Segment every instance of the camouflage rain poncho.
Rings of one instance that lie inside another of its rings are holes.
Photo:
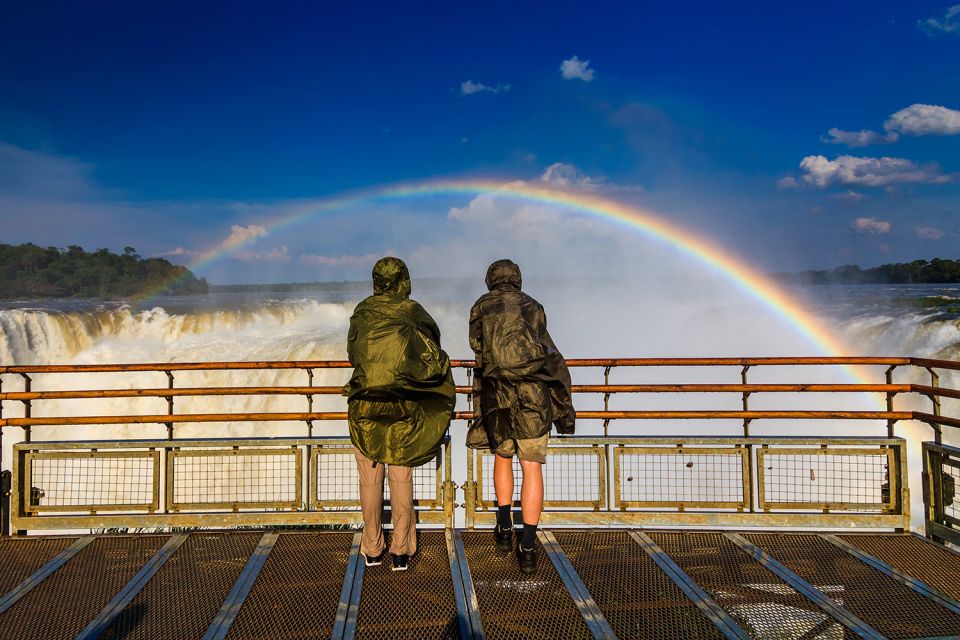
[[[470,313],[469,340],[477,361],[477,367],[474,390],[479,393],[479,402],[474,401],[474,410],[478,414],[468,433],[466,445],[477,448],[488,447],[493,449],[506,439],[532,439],[548,434],[552,422],[561,434],[573,434],[575,426],[575,413],[571,398],[571,378],[564,359],[547,331],[544,308],[534,299],[521,291],[521,274],[518,266],[510,260],[500,260],[489,266],[486,281],[489,292],[477,300]]]
[[[376,462],[409,466],[419,466],[431,460],[436,454],[449,425],[456,394],[447,354],[440,348],[440,332],[435,322],[419,303],[410,299],[411,285],[408,269],[398,258],[384,258],[376,263],[373,273],[374,294],[358,304],[351,318],[347,346],[350,363],[356,368],[344,391],[349,397],[349,423],[352,442],[366,457]]]

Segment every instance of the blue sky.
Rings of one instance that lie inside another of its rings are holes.
[[[475,232],[462,221],[512,232],[520,206],[505,201],[489,216],[453,216],[451,211],[474,205],[469,199],[414,201],[330,214],[276,234],[267,222],[289,208],[347,190],[447,175],[547,182],[599,192],[658,212],[771,270],[876,264],[937,256],[960,259],[960,5],[947,2],[741,3],[409,3],[415,6],[366,3],[20,3],[6,8],[0,31],[0,218],[2,242],[137,248],[142,255],[166,254],[187,265],[226,242],[236,249],[201,272],[217,282],[354,278],[368,272],[368,257],[390,251],[409,256],[440,255],[436,247]],[[511,236],[476,258],[504,249],[522,252],[524,244]]]

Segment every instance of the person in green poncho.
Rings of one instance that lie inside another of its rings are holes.
[[[419,303],[410,299],[411,283],[407,266],[399,258],[385,257],[376,262],[372,273],[374,294],[358,304],[351,318],[347,344],[348,358],[355,371],[343,391],[348,397],[348,414],[351,439],[355,449],[364,524],[360,550],[368,567],[381,564],[387,552],[381,525],[384,475],[389,478],[393,531],[389,548],[394,570],[405,570],[416,551],[415,513],[413,507],[413,468],[434,460],[449,426],[456,394],[448,356],[440,347],[440,331],[435,322]]]

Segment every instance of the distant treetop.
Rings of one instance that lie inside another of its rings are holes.
[[[197,278],[187,268],[160,258],[141,258],[133,247],[125,247],[122,254],[115,254],[104,247],[88,253],[80,246],[72,245],[64,249],[55,247],[42,248],[33,244],[9,245],[0,243],[0,298],[27,297],[77,297],[128,298],[157,293],[179,294],[190,293],[206,293],[208,289],[206,279]]]
[[[907,263],[885,264],[875,268],[863,269],[856,265],[845,265],[829,270],[811,270],[794,273],[776,273],[777,278],[784,281],[808,284],[909,284],[942,283],[960,283],[960,261],[937,258],[930,260],[917,260]]]

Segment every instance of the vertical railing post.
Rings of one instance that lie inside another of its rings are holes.
[[[172,394],[167,396],[168,410],[168,415],[174,415],[174,397]],[[168,378],[168,389],[171,390],[174,388],[174,376],[171,370],[164,371]],[[173,422],[167,422],[166,425],[168,433],[168,440],[174,440],[174,429]]]
[[[474,398],[473,375],[473,369],[467,366],[467,386],[471,388],[471,392],[467,396],[467,409],[472,412],[474,407]]]
[[[604,385],[609,388],[609,380],[612,367],[607,365],[604,369]],[[604,394],[604,410],[605,412],[609,411],[609,400],[611,395],[607,390]],[[603,423],[604,437],[608,437],[608,429],[610,421],[610,418],[605,418]]]
[[[312,368],[306,369],[308,377],[308,387],[314,387],[314,373]],[[308,403],[307,412],[311,414],[313,413],[313,394],[308,392],[307,397]],[[307,419],[308,433],[308,437],[313,438],[313,419]]]
[[[464,492],[465,522],[465,526],[470,529],[474,528],[475,524],[476,498],[476,488],[474,462],[476,457],[480,456],[480,450],[468,448],[466,451],[467,455],[467,461],[466,478],[462,487]]]
[[[443,485],[444,489],[443,502],[445,528],[450,529],[454,529],[454,516],[456,504],[456,485],[453,481],[451,468],[452,464],[451,449],[451,443],[449,438],[442,444],[443,452],[443,468],[444,480]]]
[[[24,380],[24,392],[27,393],[31,392],[32,388],[32,379],[25,373],[20,373]],[[24,418],[30,418],[32,415],[32,405],[31,400],[23,400],[24,408]],[[28,443],[31,441],[31,431],[29,426],[23,426],[24,436],[24,441]]]
[[[886,391],[886,412],[893,412],[894,408],[894,401],[895,393],[891,391]],[[888,386],[893,384],[893,373],[897,366],[898,365],[892,365],[885,371],[885,382]],[[894,437],[895,422],[897,421],[888,419],[887,422],[887,436],[890,438]]]
[[[608,442],[604,442],[604,467],[607,471],[607,476],[603,480],[609,487],[610,459],[610,447]],[[604,386],[609,387],[610,380],[611,366],[606,366],[604,369]],[[604,412],[609,411],[609,400],[611,395],[607,389],[604,394]],[[610,419],[605,417],[603,424],[604,438],[608,438],[608,431]],[[609,509],[612,492],[606,490],[607,502],[604,507]]]
[[[742,408],[744,412],[749,411],[749,401],[750,391],[742,391]],[[750,368],[750,365],[744,365],[741,371],[741,380],[743,385],[748,384],[748,372]],[[749,437],[749,427],[751,420],[750,418],[744,418],[743,423],[743,433],[744,437]]]
[[[748,465],[745,471],[744,483],[750,494],[746,497],[749,504],[749,511],[754,513],[753,486],[754,488],[753,475],[753,445],[748,442],[745,446]],[[744,365],[741,371],[741,384],[745,385],[748,384],[748,372],[751,365]],[[743,411],[749,411],[749,391],[742,391],[742,405]],[[744,418],[743,423],[743,431],[744,437],[749,437],[749,426],[752,419]]]
[[[939,417],[941,414],[941,401],[939,395],[931,394],[930,398],[933,406],[933,415]],[[939,390],[939,376],[932,367],[926,367],[927,371],[930,373],[931,381],[931,385],[935,390]],[[942,444],[942,432],[941,425],[937,424],[933,424],[935,442],[938,446]]]
[[[923,446],[923,470],[921,478],[922,482],[922,497],[924,505],[925,527],[925,536],[933,541],[934,538],[931,523],[938,522],[936,506],[934,498],[937,491],[936,487],[937,483],[936,471],[934,469],[934,452],[925,443]]]

